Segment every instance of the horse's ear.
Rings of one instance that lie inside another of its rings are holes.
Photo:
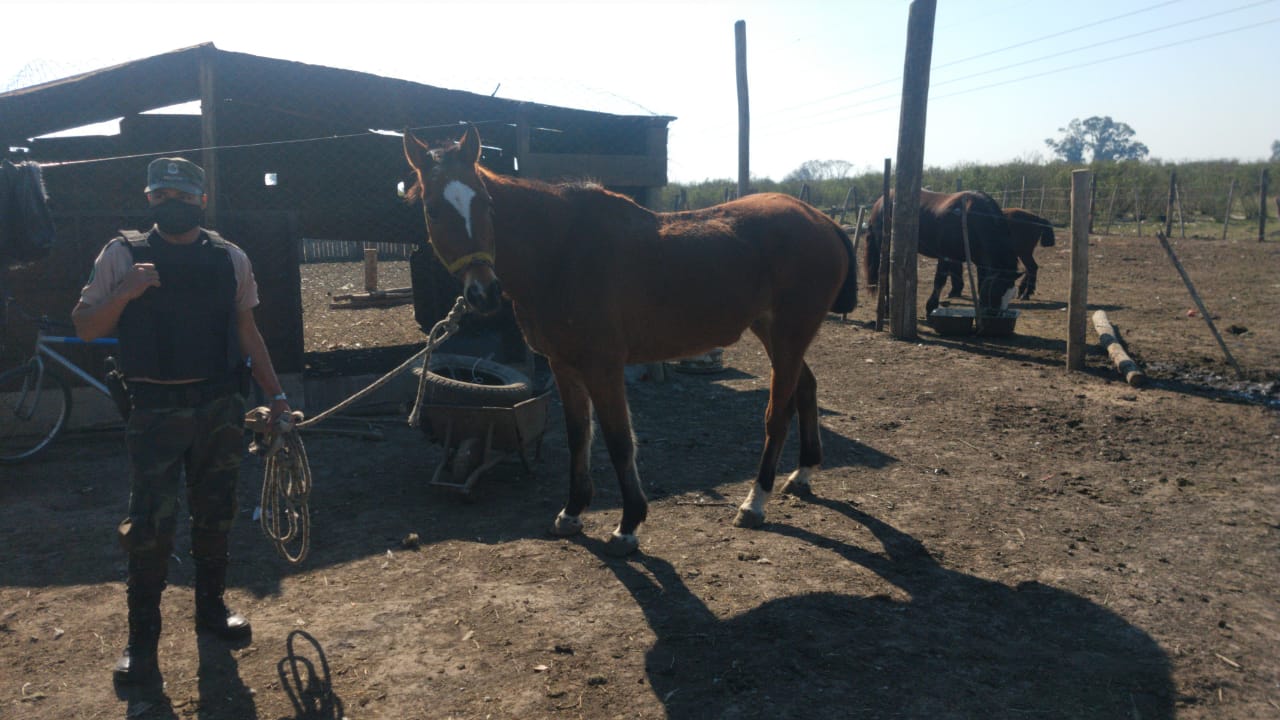
[[[478,131],[474,125],[469,125],[459,142],[461,157],[473,163],[478,163],[481,155],[481,143]]]
[[[408,163],[419,172],[426,172],[434,165],[434,157],[426,145],[409,131],[405,131],[403,137],[404,150]]]

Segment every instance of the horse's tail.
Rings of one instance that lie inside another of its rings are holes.
[[[874,202],[864,221],[865,233],[861,227],[857,229],[858,234],[862,232],[865,279],[868,287],[876,287],[879,283],[879,270],[881,258],[881,235],[879,231],[884,200],[882,196]]]
[[[837,225],[836,230],[843,242],[848,256],[848,268],[842,285],[831,307],[832,312],[842,314],[848,313],[857,307],[857,262],[852,241],[847,233]]]
[[[866,275],[866,282],[869,288],[878,285],[878,276],[880,256],[880,242],[879,235],[875,233],[869,228],[863,236],[862,243],[864,261],[863,265]]]
[[[1040,245],[1044,247],[1050,247],[1055,245],[1055,233],[1052,225],[1046,221],[1042,224],[1042,230],[1040,240]]]

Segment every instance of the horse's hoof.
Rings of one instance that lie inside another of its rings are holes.
[[[556,518],[551,533],[562,538],[579,534],[583,531],[583,525],[582,521],[579,517],[569,516],[562,511]]]
[[[948,295],[949,298],[963,298],[963,290],[951,290]]]
[[[745,508],[739,508],[739,510],[733,524],[738,527],[751,529],[761,527],[765,521],[764,513]]]
[[[811,497],[813,494],[811,483],[806,480],[802,480],[793,478],[788,480],[779,488],[779,492],[799,497]]]
[[[639,546],[638,536],[631,534],[619,534],[616,530],[606,544],[604,550],[607,555],[614,557],[624,557],[637,551]]]

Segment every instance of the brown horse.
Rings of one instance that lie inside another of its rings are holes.
[[[1035,261],[1033,255],[1036,245],[1050,247],[1055,245],[1055,235],[1052,223],[1047,219],[1021,208],[1005,208],[1004,213],[1009,223],[1016,251],[1025,269],[1025,273],[1019,285],[1018,299],[1030,299],[1035,290],[1038,273],[1038,265]]]
[[[926,303],[926,315],[938,307],[940,294],[950,269],[949,262],[963,263],[966,256],[963,240],[961,212],[967,209],[968,216],[969,252],[977,269],[980,307],[991,309],[1006,307],[1019,274],[1017,270],[1018,257],[1008,223],[998,203],[987,194],[975,191],[940,193],[922,190],[920,196],[918,254],[939,259],[932,292]],[[866,221],[865,264],[869,286],[877,284],[880,264],[880,218],[884,203],[882,197],[876,200]]]
[[[497,175],[478,164],[482,145],[473,126],[451,147],[434,150],[406,132],[403,149],[418,178],[407,197],[423,201],[430,243],[440,260],[461,282],[467,302],[480,313],[498,310],[503,293],[512,300],[517,320],[530,347],[547,358],[563,402],[571,458],[569,499],[554,521],[553,532],[564,537],[582,532],[581,515],[594,494],[589,468],[593,405],[623,494],[622,518],[607,544],[612,553],[624,555],[637,549],[636,529],[646,519],[648,504],[640,484],[624,381],[624,366],[690,356],[733,344],[747,328],[761,340],[773,366],[766,418],[766,438],[756,481],[735,520],[738,526],[761,525],[790,420],[799,411],[800,459],[783,490],[804,492],[821,460],[815,378],[803,356],[829,312],[846,313],[856,306],[856,282],[851,241],[837,224],[807,204],[781,194],[753,195],[701,211],[657,214],[618,194],[587,184],[554,185]]]

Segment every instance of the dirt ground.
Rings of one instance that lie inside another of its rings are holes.
[[[1246,377],[1237,379],[1157,240],[1101,237],[1091,240],[1089,303],[1106,310],[1153,383],[1141,389],[1127,385],[1093,343],[1083,373],[1064,370],[1069,254],[1065,243],[1039,250],[1041,291],[1021,308],[1016,336],[990,339],[941,337],[922,324],[918,340],[902,341],[866,328],[875,304],[867,296],[847,319],[831,316],[808,356],[818,379],[826,458],[811,498],[773,497],[762,529],[733,527],[762,446],[768,366],[754,338],[727,349],[722,374],[671,373],[666,383],[639,381],[630,387],[642,476],[652,503],[638,554],[620,561],[601,551],[619,516],[619,495],[601,442],[595,448],[596,497],[581,538],[556,539],[547,532],[567,493],[567,449],[556,402],[532,477],[511,462],[486,473],[469,502],[427,483],[443,451],[398,417],[380,420],[381,442],[315,431],[304,435],[314,476],[310,556],[296,567],[277,556],[251,517],[263,477],[256,457],[246,463],[241,489],[242,519],[234,531],[229,603],[253,620],[254,641],[241,649],[197,637],[192,628],[192,571],[182,534],[166,592],[160,660],[166,683],[163,693],[116,693],[108,671],[125,640],[124,561],[112,533],[126,506],[125,460],[119,430],[71,433],[35,463],[0,469],[0,718],[742,718],[1280,718],[1280,322],[1280,244],[1179,239],[1174,245]],[[360,288],[355,264],[304,267],[309,351],[421,343],[409,309],[327,310],[324,293]],[[384,288],[408,282],[403,264],[383,265]],[[784,473],[795,463],[793,442],[783,456]],[[932,276],[932,263],[921,263],[922,288]]]

